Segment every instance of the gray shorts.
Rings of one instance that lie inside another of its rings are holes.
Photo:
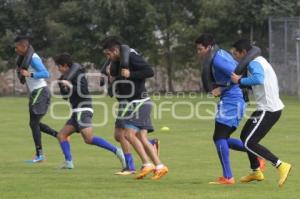
[[[76,112],[72,113],[71,117],[66,123],[66,125],[71,125],[75,127],[77,133],[78,131],[78,134],[81,130],[87,128],[92,127],[92,121],[93,113],[89,111],[83,111],[81,112]]]
[[[45,115],[47,112],[48,108],[50,104],[50,92],[47,86],[33,90],[30,94],[29,103],[29,111],[31,114],[40,115]]]
[[[118,116],[115,126],[117,128],[127,128],[128,126],[132,126],[137,127],[134,129],[146,130],[149,132],[153,132],[154,130],[151,119],[151,116],[152,102],[150,99],[146,101],[136,100],[135,100],[131,102],[122,101],[119,103]]]

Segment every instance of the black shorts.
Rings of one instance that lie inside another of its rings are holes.
[[[30,94],[29,105],[29,112],[32,114],[39,115],[43,115],[47,113],[48,108],[50,104],[50,92],[47,86],[33,90]]]
[[[87,128],[92,127],[92,121],[93,113],[90,111],[83,111],[79,112],[76,112],[72,113],[72,115],[70,119],[66,122],[66,125],[71,125],[75,127],[76,131],[76,132],[80,132],[83,129]]]
[[[149,100],[136,100],[129,102],[124,101],[120,101],[119,105],[118,114],[115,125],[116,128],[126,128],[126,126],[131,125],[136,127],[141,130],[146,130],[149,132],[153,132],[154,130],[151,119],[152,102],[149,98]]]

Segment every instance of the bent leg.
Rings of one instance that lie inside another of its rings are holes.
[[[100,137],[96,136],[93,135],[93,131],[91,127],[89,127],[81,130],[80,132],[86,144],[89,144],[97,146],[105,149],[114,153],[116,153],[117,149],[117,147],[116,147],[112,144]]]
[[[242,140],[234,138],[228,138],[227,141],[230,149],[243,152],[246,152],[246,148],[245,148],[243,143]]]
[[[126,169],[130,170],[131,171],[135,171],[136,169],[134,164],[134,160],[132,155],[131,152],[130,148],[130,144],[126,138],[125,136],[125,132],[124,128],[115,128],[115,139],[120,142],[121,147],[123,151],[126,163]]]
[[[134,129],[130,128],[125,128],[125,134],[126,138],[134,148],[135,150],[138,154],[144,165],[145,164],[149,164],[151,162],[145,150],[143,145],[139,139],[138,139],[136,135],[136,131]]]
[[[71,134],[75,132],[75,127],[71,125],[65,125],[58,134],[57,136],[63,153],[66,161],[72,161],[71,149],[70,144],[68,140],[68,138]]]
[[[153,146],[149,141],[147,134],[148,134],[147,130],[142,130],[136,134],[138,138],[141,142],[142,143],[145,150],[147,154],[156,166],[157,165],[161,164],[161,162],[156,152],[155,151]]]
[[[47,134],[56,138],[57,138],[58,132],[47,125],[43,123],[40,123],[40,126],[39,124],[41,132],[43,132]]]

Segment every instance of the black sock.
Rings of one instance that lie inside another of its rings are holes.
[[[30,127],[32,131],[32,134],[35,145],[36,153],[37,156],[42,155],[42,146],[41,135],[40,128],[39,124],[42,117],[43,116],[32,114],[30,114]]]
[[[57,137],[58,132],[47,125],[42,123],[40,123],[40,130],[45,133],[54,137]]]

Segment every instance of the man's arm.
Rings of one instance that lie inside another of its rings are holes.
[[[249,72],[251,75],[251,76],[243,78],[240,79],[239,82],[241,85],[249,86],[260,85],[264,83],[264,71],[260,63],[259,63],[255,61],[251,61],[248,67]]]
[[[35,70],[34,74],[33,72],[32,75],[32,76],[34,79],[49,78],[49,73],[39,57],[35,57],[33,56],[32,58],[31,65]]]
[[[130,56],[130,70],[129,79],[135,80],[133,79],[139,80],[149,78],[154,76],[154,72],[152,68],[148,62],[146,62],[146,60],[139,55],[134,53],[131,53]]]
[[[220,51],[222,52],[216,52],[218,53],[215,57],[213,61],[213,65],[220,70],[226,75],[227,75],[229,78],[236,67],[236,63],[235,61],[231,61],[227,59],[223,56],[226,56],[221,54],[225,52]]]

